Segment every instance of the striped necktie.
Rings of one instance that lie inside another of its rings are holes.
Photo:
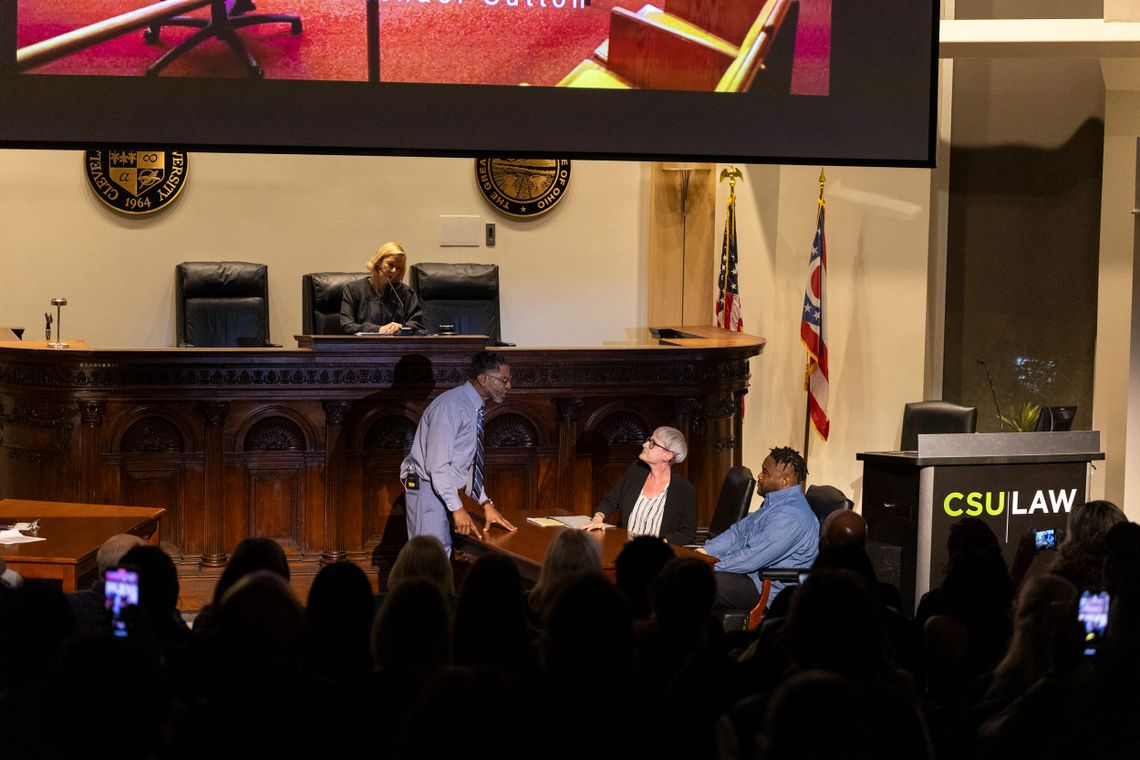
[[[473,489],[472,494],[474,498],[479,499],[483,494],[484,472],[484,409],[480,407],[477,417],[477,422],[476,431],[477,435],[473,467]]]

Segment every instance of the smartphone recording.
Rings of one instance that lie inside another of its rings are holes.
[[[1055,529],[1048,529],[1035,532],[1035,547],[1038,551],[1055,549],[1057,545]]]
[[[1079,600],[1078,619],[1085,630],[1084,654],[1091,656],[1096,654],[1102,642],[1108,621],[1109,601],[1109,596],[1107,592],[1095,593],[1088,591],[1083,591]]]
[[[130,610],[139,605],[139,595],[138,574],[135,570],[123,567],[110,569],[106,572],[104,587],[104,604],[111,616],[112,634],[117,637],[127,637],[129,633]]]

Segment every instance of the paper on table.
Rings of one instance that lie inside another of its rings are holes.
[[[557,520],[547,517],[527,517],[527,523],[541,527],[561,527],[564,525]]]
[[[47,538],[28,536],[24,535],[19,530],[13,529],[0,531],[0,545],[9,545],[33,542],[43,541]]]

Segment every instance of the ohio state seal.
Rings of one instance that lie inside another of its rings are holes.
[[[493,159],[476,159],[476,174],[479,188],[484,197],[496,210],[514,217],[526,218],[540,215],[550,210],[564,197],[570,177],[571,161],[566,159]]]

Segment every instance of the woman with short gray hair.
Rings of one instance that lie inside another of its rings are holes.
[[[659,427],[644,441],[638,462],[633,463],[620,480],[601,502],[591,522],[582,527],[586,530],[605,530],[605,518],[613,512],[619,512],[618,526],[628,529],[631,536],[648,535],[658,536],[673,544],[683,545],[692,543],[695,539],[697,514],[695,489],[683,475],[672,472],[673,464],[683,462],[687,455],[687,444],[681,431],[671,427]]]

